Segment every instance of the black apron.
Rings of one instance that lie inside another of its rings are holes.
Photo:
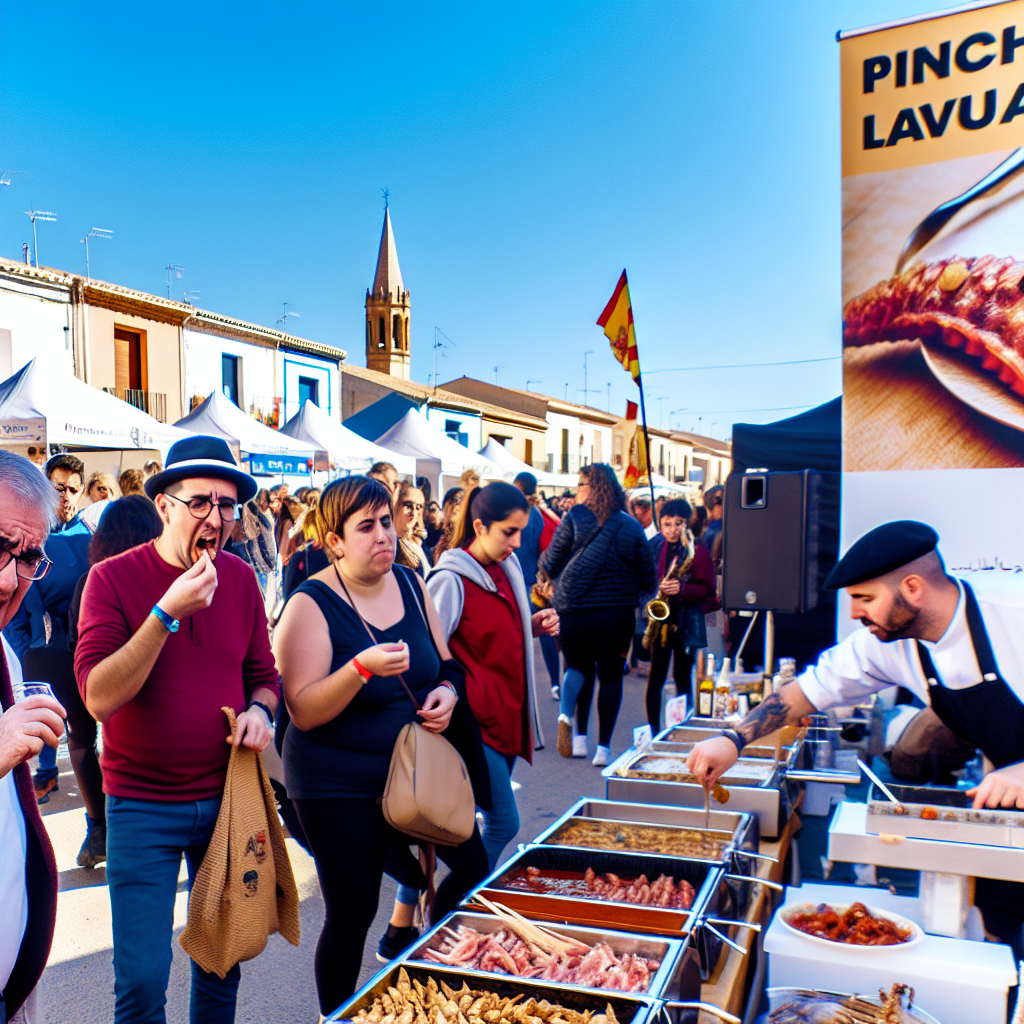
[[[927,681],[931,707],[949,729],[981,750],[997,769],[1024,760],[1024,705],[1000,675],[977,600],[969,584],[961,580],[964,590],[966,616],[972,642],[982,677],[976,685],[952,691],[942,685],[928,650],[920,641],[916,644],[921,666]],[[1024,919],[1024,887],[1021,883],[979,878],[976,882],[975,902],[982,911],[988,931],[999,934],[1005,931],[1003,925],[1016,929],[1019,944],[1020,921]]]

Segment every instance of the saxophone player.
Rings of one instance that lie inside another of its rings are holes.
[[[669,616],[664,622],[650,622],[644,639],[652,655],[646,694],[647,717],[653,733],[659,732],[662,690],[674,654],[673,675],[679,694],[687,694],[692,702],[691,674],[697,650],[707,644],[703,606],[716,595],[715,569],[709,554],[701,544],[694,544],[687,525],[691,515],[690,505],[684,499],[672,499],[664,503],[660,523],[661,533],[651,537],[649,543],[660,585],[657,595],[668,602]]]

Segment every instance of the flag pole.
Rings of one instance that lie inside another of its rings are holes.
[[[646,452],[646,462],[651,500],[652,516],[656,527],[660,530],[660,524],[656,508],[656,502],[652,476],[653,470],[645,404],[645,399],[639,357],[639,347],[637,343],[637,383],[640,394],[640,406],[644,441]],[[635,320],[635,314],[633,320],[634,338],[636,333]],[[630,303],[631,312],[632,307]]]

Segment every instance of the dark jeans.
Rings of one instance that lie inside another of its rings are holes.
[[[366,937],[377,910],[381,880],[390,843],[408,846],[413,840],[389,826],[376,799],[368,798],[300,799],[293,800],[314,857],[325,906],[325,920],[316,948],[314,967],[320,1011],[326,1016],[339,1007],[356,989]],[[468,891],[488,875],[488,859],[478,829],[468,841],[457,847],[436,846],[437,856],[451,869],[437,890],[431,913],[431,924],[448,914]]]
[[[596,677],[600,684],[597,703],[599,722],[599,745],[609,747],[620,707],[625,660],[634,632],[635,615],[633,607],[612,607],[566,612],[560,615],[560,633],[562,650],[567,666],[582,673],[584,681],[577,705],[577,733],[586,736]]]
[[[560,684],[561,675],[559,661],[559,651],[555,637],[544,634],[539,639],[542,654],[552,687]]]
[[[675,637],[674,633],[666,647],[654,646],[651,652],[651,666],[646,691],[646,706],[647,718],[653,733],[657,734],[660,729],[661,703],[663,687],[667,677],[670,662],[673,658],[673,676],[677,690],[677,694],[686,696],[692,708],[691,685],[691,675],[696,653],[674,642]]]
[[[182,854],[186,857],[190,888],[210,841],[220,807],[220,797],[177,804],[107,796],[107,874],[113,921],[115,988],[114,1024],[165,1024],[166,993],[172,957],[173,912]],[[193,961],[190,1006],[190,1024],[233,1024],[240,970],[236,963],[224,980],[199,968]]]

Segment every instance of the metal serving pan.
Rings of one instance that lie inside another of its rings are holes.
[[[550,1002],[581,1012],[588,1010],[604,1014],[606,1005],[610,1004],[620,1024],[648,1024],[662,1005],[654,998],[622,993],[597,992],[553,983],[445,969],[438,965],[404,964],[396,961],[390,964],[368,981],[366,985],[326,1018],[325,1023],[351,1020],[360,1010],[371,1005],[375,998],[395,986],[400,970],[406,970],[410,979],[426,985],[431,976],[438,984],[442,981],[457,991],[464,982],[472,989],[493,992],[500,997],[521,995],[525,998],[546,999]]]
[[[659,961],[661,965],[652,976],[647,990],[632,995],[690,1000],[700,998],[701,973],[699,955],[689,933],[679,938],[632,934],[605,929],[588,928],[574,925],[559,925],[551,930],[568,938],[577,939],[592,946],[599,942],[605,943],[617,954],[631,953]],[[502,920],[490,914],[456,910],[421,937],[400,959],[407,964],[416,963],[447,971],[455,970],[467,975],[505,980],[512,976],[503,973],[447,966],[425,958],[425,950],[439,947],[446,929],[455,930],[461,924],[484,934],[500,931],[505,925]],[[566,989],[583,992],[604,991],[610,994],[627,994],[615,989],[590,988],[560,981],[547,983]],[[485,987],[482,981],[474,987]]]

